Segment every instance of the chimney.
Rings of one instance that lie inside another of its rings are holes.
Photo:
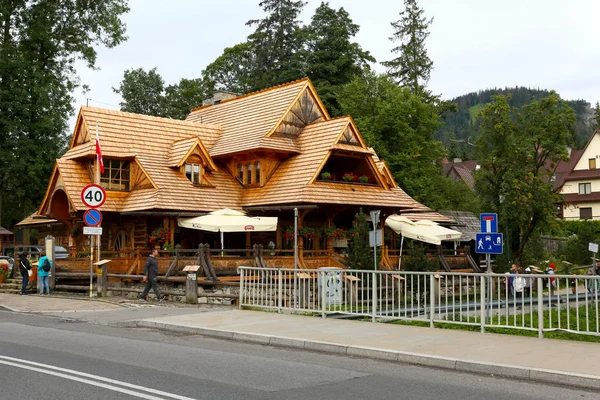
[[[213,96],[209,98],[204,99],[202,104],[203,106],[208,105],[215,105],[220,103],[223,101],[227,100],[232,99],[238,96],[239,94],[232,92],[220,90],[216,90],[213,94]]]
[[[568,158],[570,159],[572,151],[572,149],[569,145],[567,148],[568,154]]]

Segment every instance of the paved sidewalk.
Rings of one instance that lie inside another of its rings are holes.
[[[365,357],[485,374],[500,375],[522,379],[600,389],[600,371],[597,367],[600,344],[595,343],[548,339],[443,329],[435,329],[409,326],[280,314],[265,312],[215,309],[175,305],[141,304],[130,302],[62,298],[8,295],[0,293],[0,306],[21,312],[40,312],[55,316],[80,319],[91,322],[112,324],[124,322],[142,327],[155,328],[249,342]]]
[[[227,311],[156,318],[139,321],[137,325],[257,343],[374,358],[462,371],[506,376],[526,380],[531,380],[600,389],[600,372],[598,368],[598,355],[600,345],[596,343],[568,341],[465,331],[343,320],[252,311],[231,310]]]

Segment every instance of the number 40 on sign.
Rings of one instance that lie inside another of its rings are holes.
[[[81,199],[85,206],[92,208],[97,208],[101,207],[104,203],[106,199],[106,193],[103,187],[99,185],[95,184],[90,184],[83,188],[81,195]]]

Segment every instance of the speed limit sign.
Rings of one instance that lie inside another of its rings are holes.
[[[95,184],[90,184],[84,187],[81,193],[81,199],[84,204],[85,205],[90,208],[97,208],[101,207],[104,203],[106,199],[106,193],[103,187],[99,185]]]

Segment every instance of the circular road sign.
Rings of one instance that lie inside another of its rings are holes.
[[[83,188],[81,195],[81,200],[87,207],[92,208],[97,208],[101,207],[104,203],[106,199],[106,193],[103,187],[99,185],[95,184],[90,184]]]
[[[102,219],[102,214],[99,210],[95,209],[85,210],[83,217],[83,220],[86,226],[96,227],[101,225]]]

